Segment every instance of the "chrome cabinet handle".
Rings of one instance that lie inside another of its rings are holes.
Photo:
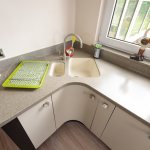
[[[105,110],[106,109],[110,106],[108,104],[104,103],[103,102],[102,106]]]
[[[90,98],[91,100],[95,100],[95,95],[91,94],[90,93]]]
[[[48,107],[49,106],[49,102],[48,101],[46,102],[41,106],[45,107]]]

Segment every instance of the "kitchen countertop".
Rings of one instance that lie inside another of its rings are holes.
[[[66,62],[66,67],[65,71],[66,71],[65,75],[60,77],[50,77],[48,74],[43,85],[40,89],[33,90],[29,89],[6,89],[1,86],[0,89],[0,127],[1,127],[34,105],[47,97],[60,88],[67,85],[72,84],[82,84],[87,86],[93,89],[101,94],[105,96],[111,101],[116,104],[124,108],[136,116],[144,122],[150,126],[150,79],[144,77],[135,73],[124,69],[105,61],[100,59],[95,60],[100,72],[100,77],[96,78],[70,77],[67,75],[68,69],[68,59]],[[84,52],[75,51],[76,57],[90,57],[90,55]],[[51,61],[52,56],[47,56],[42,59]]]

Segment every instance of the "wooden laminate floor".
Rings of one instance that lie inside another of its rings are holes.
[[[0,128],[0,150],[19,150],[19,149],[13,141],[6,135],[4,131]]]
[[[68,122],[61,127],[46,141],[37,149],[40,150],[110,150],[107,146],[103,144],[100,140],[89,131],[85,126],[78,122]],[[4,130],[0,129],[0,150],[19,150],[19,149],[12,141],[3,131]]]
[[[83,125],[81,123],[77,122],[69,122],[65,124],[59,129],[44,143],[37,149],[40,150],[111,150],[107,147]]]

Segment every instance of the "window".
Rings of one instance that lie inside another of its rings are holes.
[[[130,53],[134,53],[138,51],[139,47],[137,40],[143,36],[146,30],[150,28],[150,0],[106,0],[104,8],[105,8],[104,13],[101,29],[100,38],[101,43],[107,46],[110,46]],[[150,59],[150,49],[147,49],[144,56]],[[150,37],[150,31],[148,36]]]

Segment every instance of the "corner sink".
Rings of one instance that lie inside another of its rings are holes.
[[[100,74],[94,59],[90,58],[70,58],[69,61],[69,76],[74,77],[99,77],[100,75]]]
[[[65,64],[62,62],[52,62],[52,65],[51,63],[50,68],[49,75],[53,77],[58,76],[56,77],[60,76],[63,76],[65,72]]]

